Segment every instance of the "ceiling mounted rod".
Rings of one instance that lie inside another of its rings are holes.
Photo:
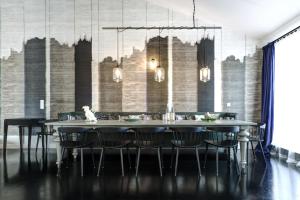
[[[101,29],[106,30],[117,30],[121,31],[128,30],[185,30],[202,29],[206,30],[211,29],[222,29],[222,27],[218,26],[201,26],[197,27],[183,26],[177,26],[179,27],[173,26],[167,26],[159,27],[155,26],[149,27],[133,27],[129,26],[131,27],[104,27]]]

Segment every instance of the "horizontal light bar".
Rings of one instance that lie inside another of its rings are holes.
[[[218,26],[200,26],[196,27],[182,26],[175,27],[177,26],[168,26],[158,27],[154,26],[150,27],[135,27],[129,26],[131,27],[104,27],[101,29],[106,30],[122,30],[120,31],[129,30],[185,30],[202,29],[206,30],[211,29],[222,29],[222,27]]]

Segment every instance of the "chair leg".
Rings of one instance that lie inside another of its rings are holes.
[[[179,153],[179,149],[177,146],[176,151],[176,156],[175,165],[175,169],[174,176],[176,177],[177,176],[178,162]]]
[[[126,148],[127,152],[127,154],[129,165],[130,170],[131,168],[131,157],[129,151],[129,147]]]
[[[162,148],[160,146],[160,152],[161,162],[161,166],[163,170],[164,168],[164,161],[163,157],[164,157]]]
[[[252,151],[253,159],[256,160],[255,150],[253,146],[253,142],[251,140],[250,142]]]
[[[137,156],[136,163],[136,178],[138,174],[138,173],[140,158],[140,156],[141,148],[138,148]]]
[[[106,158],[105,153],[105,149],[103,147],[103,154],[102,165],[102,169],[104,169],[105,163],[105,156]]]
[[[219,173],[218,169],[218,165],[219,157],[218,159],[219,155],[218,152],[218,148],[217,146],[216,153],[216,175],[217,177]]]
[[[233,148],[234,154],[236,166],[238,176],[239,174],[240,176],[239,162],[238,164],[237,154],[237,150],[234,146]]]
[[[123,150],[124,149],[120,148],[120,158],[121,164],[122,176],[124,176],[124,169],[123,156]]]
[[[162,168],[161,155],[161,149],[159,148],[157,148],[158,159],[160,172],[160,176],[162,177]]]
[[[44,136],[46,137],[45,146],[46,144],[46,150],[48,150],[48,135]]]
[[[80,148],[81,154],[81,175],[83,178],[83,148]]]
[[[61,158],[63,159],[65,151],[65,148],[62,147],[62,149],[61,156],[62,154]]]
[[[249,142],[247,142],[246,149],[246,155],[247,165],[249,165]]]
[[[135,168],[136,166],[138,155],[138,147],[136,147],[135,158]]]
[[[19,138],[21,153],[23,150],[23,139],[24,131],[23,127],[19,126]]]
[[[69,150],[67,149],[66,148],[67,154],[66,167],[67,169],[69,166],[69,162],[70,164],[69,160],[69,156],[68,153],[69,155]]]
[[[199,177],[201,177],[201,168],[200,164],[199,155],[198,148],[195,148],[195,150],[197,162],[198,169]]]
[[[38,147],[39,145],[40,135],[37,135],[37,139],[35,153],[37,154]]]
[[[172,145],[171,157],[171,161],[170,168],[174,167],[173,166],[174,152],[174,145]]]
[[[227,148],[227,154],[228,152],[227,157],[228,160],[227,160],[229,168],[231,167],[231,152],[230,148]]]
[[[90,148],[92,156],[92,159],[93,167],[96,168],[94,155],[94,151],[93,148]]]
[[[208,148],[208,144],[206,142],[206,147],[205,156],[204,167],[203,167],[205,170],[206,166],[207,158]]]
[[[267,165],[267,161],[265,155],[261,141],[259,141],[260,149],[261,149],[261,153],[262,153],[265,164]]]
[[[44,142],[45,144],[44,140],[45,138],[43,137],[47,137],[43,135],[41,136],[42,138],[42,148],[44,151]]]
[[[101,152],[99,162],[97,176],[101,175],[100,174],[101,167],[103,156],[104,150],[102,147]]]

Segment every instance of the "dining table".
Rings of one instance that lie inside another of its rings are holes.
[[[60,127],[80,127],[93,129],[105,127],[121,127],[134,128],[157,127],[164,127],[168,129],[172,128],[181,127],[231,127],[236,126],[240,127],[240,131],[238,134],[238,140],[240,147],[240,159],[241,173],[245,174],[246,170],[245,170],[247,163],[247,158],[246,160],[248,138],[249,134],[248,130],[249,128],[257,126],[257,123],[253,122],[244,121],[238,120],[217,120],[213,121],[191,120],[177,120],[173,121],[157,120],[139,120],[135,121],[115,120],[100,120],[96,121],[78,120],[67,120],[63,121],[60,121],[45,123],[46,126],[51,126],[55,129],[58,129]],[[57,154],[56,163],[59,171],[62,163],[62,152],[60,144],[60,139],[57,131],[55,131],[54,135],[54,141],[56,144],[56,152]]]

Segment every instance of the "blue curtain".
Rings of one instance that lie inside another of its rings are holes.
[[[263,145],[264,152],[268,155],[270,151],[271,144],[273,136],[274,118],[274,87],[275,81],[274,83],[275,73],[275,49],[274,42],[273,42],[263,47],[263,55],[262,78],[262,106],[261,117],[262,123],[266,123],[266,126]]]

